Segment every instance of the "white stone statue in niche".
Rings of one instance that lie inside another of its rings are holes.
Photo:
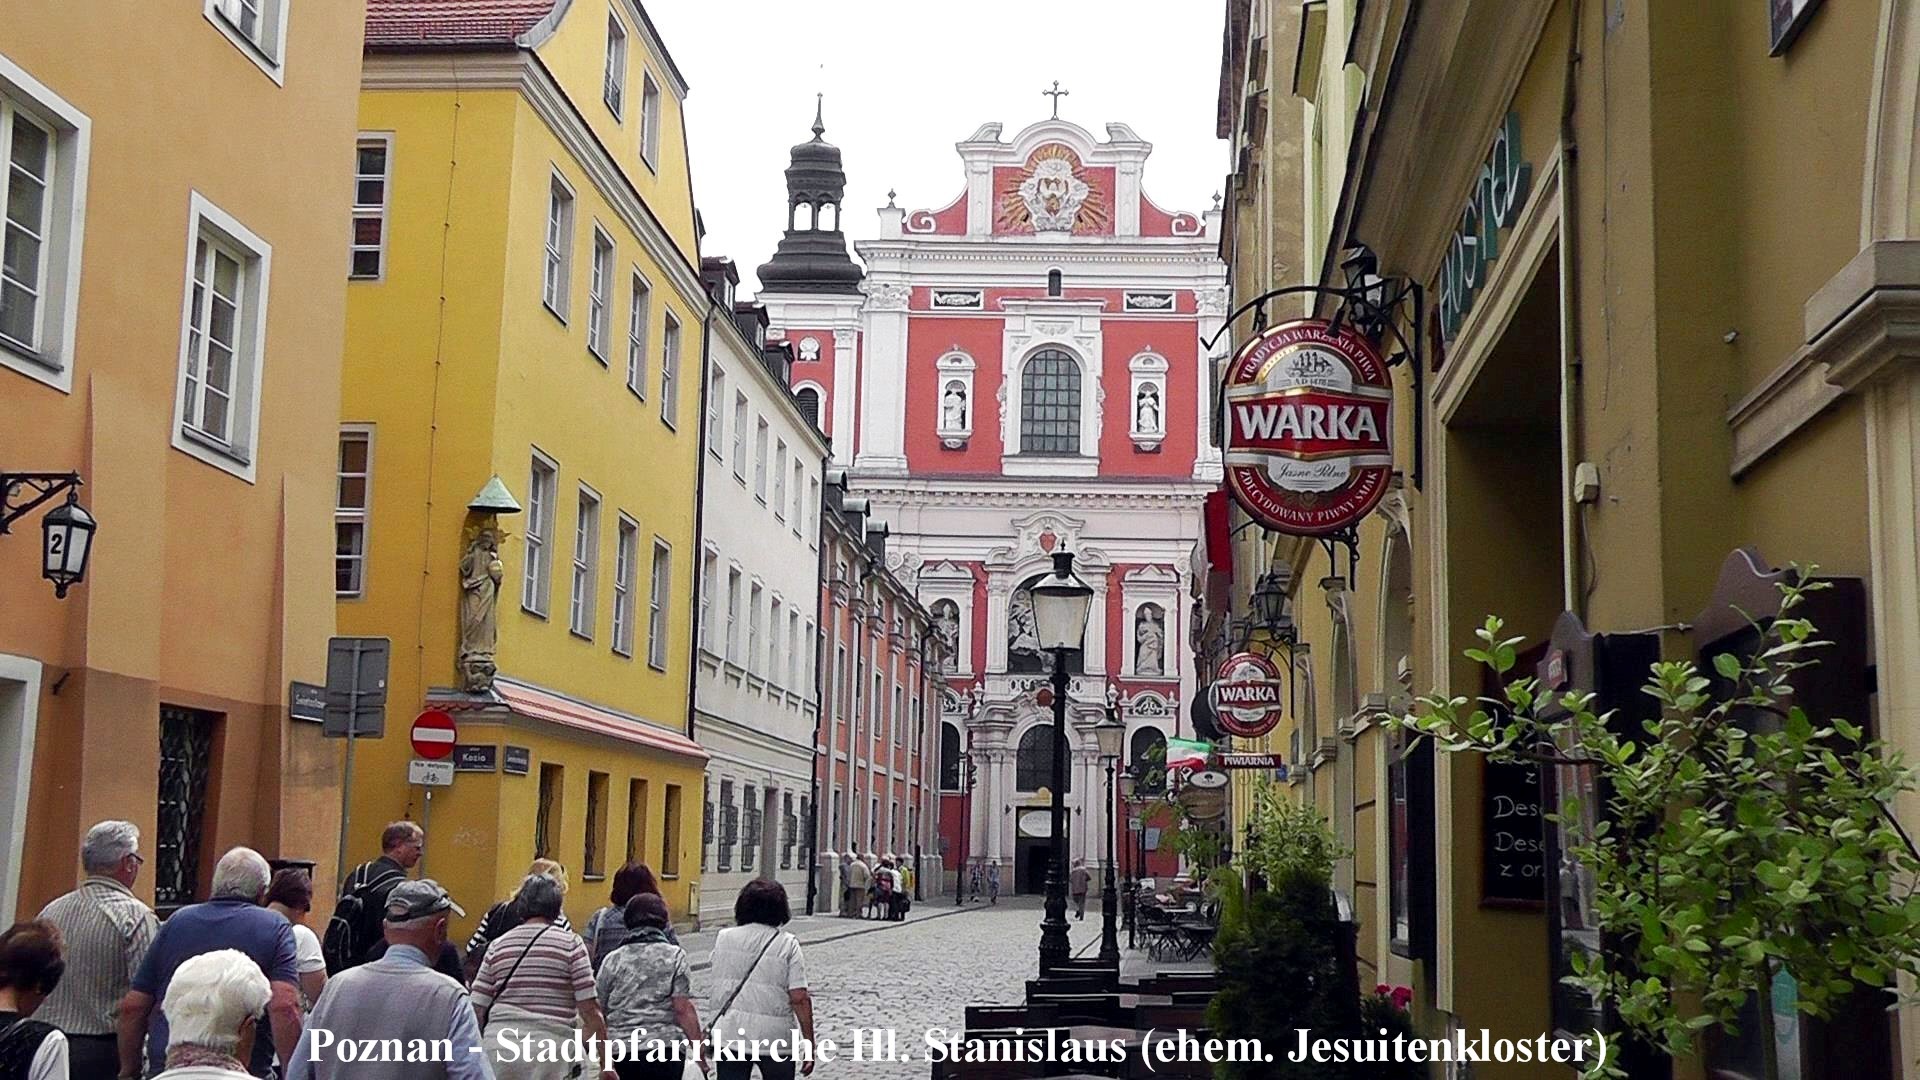
[[[1159,388],[1154,383],[1148,383],[1142,386],[1137,396],[1135,414],[1135,431],[1144,434],[1161,434],[1162,413]]]
[[[1164,675],[1164,616],[1157,606],[1149,604],[1141,607],[1136,617],[1136,670],[1140,675]]]
[[[959,623],[957,605],[949,599],[935,602],[932,613],[935,630],[943,646],[942,671],[953,674],[958,668],[958,645]]]
[[[947,383],[942,397],[941,414],[941,427],[942,431],[959,432],[967,430],[967,397],[962,383],[956,380]]]
[[[1014,592],[1009,605],[1008,624],[1009,652],[1037,655],[1041,652],[1030,592],[1023,588]]]

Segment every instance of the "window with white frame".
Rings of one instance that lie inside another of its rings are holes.
[[[723,410],[727,383],[724,372],[717,367],[710,369],[710,383],[707,396],[707,425],[706,440],[709,453],[716,458],[722,457],[721,443],[724,436],[724,418]]]
[[[784,521],[786,517],[788,486],[787,465],[787,446],[784,439],[777,439],[774,463],[774,492],[772,505],[776,520]]]
[[[193,196],[182,334],[179,411],[175,445],[192,455],[250,479],[258,415],[257,389],[265,341],[265,318],[271,254],[269,245],[195,192]]]
[[[649,622],[648,626],[649,644],[648,656],[649,664],[656,669],[666,670],[668,656],[667,623],[671,586],[671,547],[657,536],[654,539],[649,600]]]
[[[905,727],[902,714],[903,690],[896,682],[893,687],[890,722],[893,734],[893,740],[896,745],[903,745],[905,741]]]
[[[624,85],[627,67],[627,33],[617,14],[610,11],[608,19],[603,95],[604,102],[616,118],[621,117],[624,95]]]
[[[650,323],[651,290],[646,280],[636,269],[631,279],[627,353],[627,385],[638,397],[645,398],[647,369],[646,346]]]
[[[64,391],[70,389],[91,120],[0,55],[0,238],[4,239],[5,259],[0,261],[0,364]]]
[[[699,618],[699,641],[702,648],[708,652],[714,652],[714,632],[712,624],[712,611],[718,588],[718,555],[710,548],[703,553]]]
[[[1081,369],[1074,357],[1061,350],[1046,347],[1028,359],[1021,372],[1020,428],[1019,452],[1025,454],[1075,455],[1081,452]]]
[[[740,657],[739,623],[741,611],[742,593],[742,574],[738,568],[729,568],[728,580],[725,649],[728,661],[738,664]]]
[[[763,609],[763,591],[761,586],[755,582],[750,589],[748,599],[747,669],[754,674],[760,674],[762,670]]]
[[[737,480],[745,483],[747,463],[746,452],[746,442],[748,429],[749,405],[747,396],[742,392],[737,391],[734,402],[733,439],[733,472]]]
[[[581,484],[578,494],[575,541],[572,558],[569,625],[571,632],[580,637],[591,639],[595,620],[598,537],[600,518],[600,500],[597,493]]]
[[[523,539],[524,555],[522,608],[544,618],[548,609],[554,503],[557,497],[557,465],[536,451],[531,461],[528,491],[526,531]]]
[[[383,278],[387,235],[387,210],[389,195],[391,136],[382,134],[361,134],[356,145],[356,170],[351,220],[350,279],[375,280]]]
[[[643,160],[649,168],[657,170],[659,158],[661,113],[660,91],[650,72],[643,72],[643,96],[641,114],[641,152]]]
[[[769,435],[769,423],[763,418],[758,418],[756,422],[755,440],[754,492],[757,499],[764,504],[767,498]]]
[[[801,534],[804,518],[804,486],[805,482],[804,467],[797,455],[792,467],[792,479],[791,488],[793,504],[789,519],[792,530],[796,536]]]
[[[588,349],[595,357],[606,363],[607,342],[611,332],[611,317],[610,292],[615,251],[613,241],[596,225],[594,229],[590,271],[587,340]]]
[[[618,520],[612,625],[612,650],[619,655],[631,657],[633,653],[635,625],[635,573],[637,569],[639,530],[638,523],[622,512]]]
[[[800,687],[799,660],[803,649],[800,617],[797,606],[788,613],[788,640],[786,684],[791,690]]]
[[[283,61],[286,40],[288,0],[205,0],[204,12],[207,18],[257,66],[277,83],[283,83]]]
[[[803,673],[803,677],[811,684],[817,663],[817,650],[818,644],[816,624],[812,619],[808,619],[805,624],[805,633],[806,649]]]
[[[336,531],[336,596],[343,598],[359,598],[365,595],[365,561],[367,549],[367,522],[370,503],[372,430],[364,427],[345,427],[340,432],[337,464]]]
[[[820,480],[813,479],[808,481],[807,524],[807,534],[812,543],[817,547],[818,539],[818,525],[821,502]]]
[[[781,597],[774,595],[770,601],[770,610],[768,626],[768,650],[767,661],[764,670],[769,681],[780,685],[782,673],[781,651],[783,622],[785,606]]]
[[[557,173],[552,176],[545,239],[543,287],[543,303],[564,322],[567,317],[574,207],[574,192]]]
[[[680,322],[671,311],[665,313],[660,381],[661,391],[661,419],[670,427],[677,426],[677,407],[678,375],[681,329]]]

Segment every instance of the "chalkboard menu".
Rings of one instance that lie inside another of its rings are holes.
[[[1543,853],[1544,822],[1539,769],[1536,765],[1485,762],[1483,778],[1482,833],[1483,876],[1482,906],[1543,910],[1546,898],[1545,860]]]

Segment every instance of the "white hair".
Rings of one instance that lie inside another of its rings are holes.
[[[267,887],[271,879],[271,870],[265,858],[252,849],[243,846],[231,849],[220,858],[214,870],[210,890],[210,898],[237,898],[255,902]]]
[[[237,1048],[239,1029],[245,1019],[258,1016],[270,1001],[271,989],[266,976],[252,959],[236,949],[222,949],[194,956],[184,962],[174,971],[161,1006],[169,1026],[168,1050],[187,1044],[229,1054]]]
[[[139,828],[127,820],[106,820],[96,824],[89,829],[81,849],[82,867],[90,873],[107,873],[116,869],[121,861],[139,849]]]

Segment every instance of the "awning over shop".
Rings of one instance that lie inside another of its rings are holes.
[[[502,708],[523,717],[608,737],[703,764],[711,755],[687,736],[631,715],[581,701],[504,677],[497,677],[491,695],[473,695],[436,689],[429,693],[427,705],[452,711],[477,711]]]

